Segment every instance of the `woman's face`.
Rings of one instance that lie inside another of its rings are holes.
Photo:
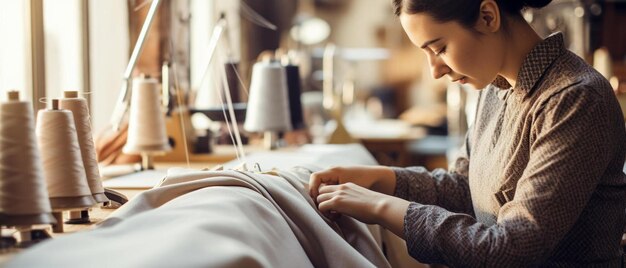
[[[410,14],[402,13],[400,17],[401,24],[413,44],[420,48],[426,53],[433,77],[437,79],[447,75],[453,82],[471,85],[477,89],[483,89],[496,78],[503,64],[501,60],[503,49],[494,34],[489,32],[480,33],[471,31],[455,21],[442,23],[436,21],[430,16],[424,13]],[[480,27],[476,30],[481,32]]]

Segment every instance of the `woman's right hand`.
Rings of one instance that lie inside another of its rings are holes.
[[[392,195],[395,188],[395,173],[391,168],[383,166],[353,166],[351,167],[335,167],[313,173],[310,177],[309,184],[309,193],[313,200],[317,200],[320,186],[325,185],[337,185],[350,182],[365,188],[385,194]]]

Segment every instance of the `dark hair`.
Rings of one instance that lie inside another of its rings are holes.
[[[436,20],[442,22],[456,21],[465,27],[470,28],[474,26],[478,18],[480,5],[483,0],[393,0],[393,7],[396,15],[398,16],[402,13],[413,14],[425,12],[431,16]],[[526,8],[540,8],[549,4],[552,0],[495,0],[503,17],[507,15],[512,16],[520,16],[522,10]]]

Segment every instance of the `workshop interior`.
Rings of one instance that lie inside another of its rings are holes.
[[[474,121],[480,93],[467,85],[432,77],[427,56],[409,40],[388,0],[0,0],[0,267],[307,267],[430,267],[408,256],[406,242],[387,229],[343,216],[337,221],[320,213],[308,193],[310,174],[337,166],[371,166],[448,168],[462,149],[466,134]],[[626,1],[616,0],[555,0],[540,10],[524,10],[523,17],[542,38],[561,31],[566,48],[585,60],[609,81],[626,119]]]

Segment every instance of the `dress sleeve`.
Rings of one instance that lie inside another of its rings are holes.
[[[465,143],[460,151],[461,153],[451,167],[449,172],[443,169],[436,169],[431,172],[422,167],[411,167],[405,168],[393,167],[396,177],[396,187],[394,191],[394,196],[402,198],[406,200],[425,204],[436,205],[447,209],[451,211],[473,215],[473,211],[469,189],[468,175],[469,163],[469,157],[468,134],[465,139]]]

